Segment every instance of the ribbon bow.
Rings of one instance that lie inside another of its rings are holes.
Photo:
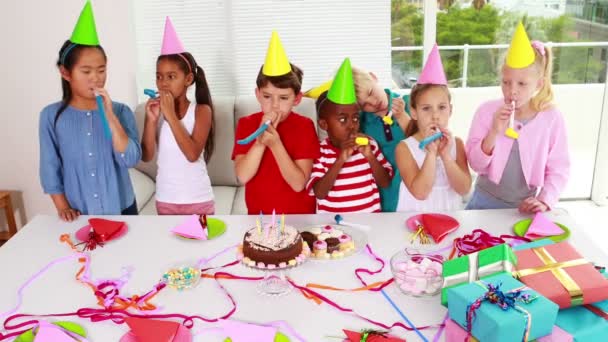
[[[470,336],[472,329],[472,324],[476,316],[476,312],[485,300],[500,307],[504,311],[512,309],[522,313],[526,316],[526,328],[524,332],[523,340],[527,342],[531,323],[531,315],[524,309],[518,306],[517,302],[528,304],[538,297],[531,297],[529,293],[524,293],[525,286],[505,292],[500,289],[502,284],[500,282],[496,285],[488,284],[478,281],[476,283],[488,290],[472,303],[467,306],[466,311],[466,329]]]
[[[540,55],[544,57],[545,55],[545,50],[544,43],[540,42],[542,41],[535,40],[531,42],[532,47],[538,51]]]

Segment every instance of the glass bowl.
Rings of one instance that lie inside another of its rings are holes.
[[[441,256],[426,254],[418,250],[402,250],[391,257],[390,262],[391,268],[396,285],[404,294],[415,297],[427,297],[436,295],[441,291],[443,283],[442,269],[443,259]]]

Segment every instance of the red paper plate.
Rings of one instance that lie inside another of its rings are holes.
[[[86,225],[78,230],[75,234],[77,239],[83,242],[89,240],[89,235],[91,227],[90,225]],[[110,237],[107,241],[111,241],[120,238],[126,234],[128,230],[127,224],[123,224],[119,231],[117,231],[114,235]]]
[[[430,235],[436,243],[440,243],[448,234],[458,229],[459,227],[459,222],[452,217],[444,214],[429,213],[427,214],[421,214],[415,215],[407,219],[406,224],[407,228],[413,231],[417,230],[416,220],[422,224],[426,228],[425,232]],[[428,223],[425,224],[425,219],[427,221],[436,223],[437,227],[433,228],[427,227]]]

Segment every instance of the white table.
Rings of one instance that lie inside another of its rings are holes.
[[[134,266],[133,276],[123,290],[123,294],[142,294],[151,289],[168,267],[208,256],[241,241],[245,230],[255,225],[255,216],[217,216],[228,224],[228,231],[219,238],[208,241],[186,241],[172,236],[168,230],[185,219],[178,216],[126,216],[108,218],[127,221],[130,230],[126,236],[92,252],[92,279],[119,277],[123,266]],[[298,333],[311,341],[339,341],[326,336],[343,336],[341,328],[356,330],[375,327],[324,304],[318,305],[294,291],[284,297],[274,298],[259,295],[254,282],[235,280],[221,281],[237,302],[237,311],[231,318],[261,323],[286,319]],[[0,249],[0,262],[2,273],[0,285],[0,313],[14,306],[17,287],[52,260],[72,253],[66,245],[59,242],[60,234],[74,232],[87,223],[87,217],[81,217],[75,222],[65,223],[53,216],[37,216]],[[73,261],[57,265],[26,290],[20,312],[40,314],[70,312],[83,307],[96,307],[96,301],[90,289],[75,280],[74,275],[80,266]],[[345,220],[373,226],[373,234],[369,234],[369,242],[376,253],[387,261],[387,266],[381,274],[375,277],[367,277],[369,283],[387,279],[392,275],[388,261],[394,253],[408,245],[404,221],[412,214],[404,213],[344,215]],[[164,307],[163,313],[175,312],[213,317],[221,316],[229,310],[230,304],[213,280],[203,279],[197,288],[179,293],[171,289],[164,289],[152,302]],[[341,260],[331,261],[310,261],[290,271],[290,275],[299,285],[311,282],[346,288],[362,286],[353,274],[356,267],[375,269],[379,266],[363,252]],[[514,210],[489,210],[485,211],[462,211],[449,213],[461,223],[461,229],[447,237],[438,248],[449,245],[454,237],[461,236],[477,228],[482,228],[495,235],[511,232],[511,225],[524,217]],[[361,292],[355,293],[324,291],[331,299],[368,317],[387,324],[401,320],[379,292]],[[386,290],[412,322],[419,326],[440,323],[447,310],[439,304],[439,295],[425,300],[404,296],[393,283]],[[604,265],[608,264],[608,256],[583,233],[574,220],[565,213],[556,212],[548,215],[572,229],[570,241],[586,258]],[[107,321],[93,324],[87,321],[69,318],[84,324],[92,341],[116,341],[129,329]],[[333,223],[333,215],[293,215],[286,218],[287,224],[299,227],[315,224]],[[238,265],[226,270],[232,274],[261,276],[260,272]],[[211,263],[216,266],[235,260],[235,253],[227,253]],[[200,334],[195,337],[195,341],[223,341],[218,335]],[[412,341],[420,340],[416,334],[398,329],[393,332]],[[194,330],[213,326],[197,321]],[[437,330],[423,332],[430,340]]]

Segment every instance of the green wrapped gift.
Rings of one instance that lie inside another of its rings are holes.
[[[444,281],[441,296],[441,303],[447,307],[447,290],[458,286],[476,281],[495,274],[504,273],[511,274],[517,262],[517,258],[509,245],[505,244],[501,244],[451,260],[445,262],[443,266],[443,275]]]

